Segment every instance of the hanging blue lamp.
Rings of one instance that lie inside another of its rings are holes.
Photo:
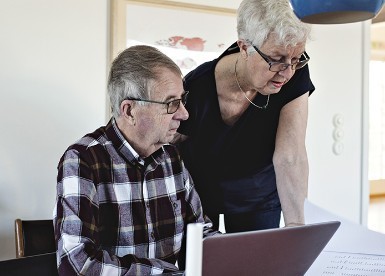
[[[317,24],[337,24],[358,22],[374,18],[382,8],[385,0],[290,0],[293,8],[294,12],[300,20],[306,23]]]

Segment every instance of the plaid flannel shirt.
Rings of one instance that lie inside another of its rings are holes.
[[[200,200],[194,188],[191,178],[174,146],[166,145],[142,162],[137,154],[124,138],[113,119],[107,125],[84,137],[66,150],[58,165],[57,188],[57,201],[54,212],[54,224],[57,247],[57,261],[60,275],[140,275],[159,274],[166,271],[178,270],[175,265],[187,224],[195,222],[204,222]]]

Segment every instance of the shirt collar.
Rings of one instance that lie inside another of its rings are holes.
[[[106,134],[107,136],[114,146],[123,156],[128,161],[133,164],[138,164],[142,166],[150,164],[154,161],[158,164],[162,162],[165,158],[164,153],[165,151],[163,147],[158,150],[148,157],[144,159],[140,157],[138,153],[135,150],[124,137],[118,127],[114,118],[111,118],[106,127]]]

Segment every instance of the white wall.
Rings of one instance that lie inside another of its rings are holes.
[[[32,219],[51,219],[55,199],[56,167],[60,157],[66,147],[86,133],[105,123],[106,110],[105,91],[108,51],[108,0],[0,0],[0,130],[0,259],[14,258],[15,252],[13,223],[15,218]],[[361,204],[362,179],[365,174],[365,146],[360,145],[366,141],[361,133],[367,131],[362,121],[365,117],[362,100],[366,97],[365,44],[369,44],[365,34],[369,27],[363,23],[342,25],[314,26],[314,41],[309,44],[308,51],[311,56],[311,74],[317,89],[310,99],[310,115],[307,141],[310,163],[309,199],[338,214],[359,222],[365,203]],[[344,152],[337,156],[332,153],[333,116],[338,113],[344,116]],[[209,4],[214,1],[196,0],[201,4]]]
[[[0,259],[15,258],[14,227],[13,223],[15,218],[30,219],[51,219],[55,200],[56,176],[56,167],[61,155],[68,146],[87,132],[92,131],[105,123],[105,87],[106,83],[108,18],[107,1],[103,0],[0,0],[0,129]]]
[[[368,198],[367,167],[367,137],[368,129],[367,116],[368,74],[369,52],[369,39],[370,25],[366,22],[336,25],[313,25],[313,41],[309,43],[307,49],[311,56],[310,66],[312,79],[316,87],[316,91],[310,98],[307,142],[310,166],[309,193],[309,200],[333,212],[358,223],[366,223]],[[339,113],[343,118],[341,142],[343,146],[342,154],[338,155],[333,153],[333,133],[336,127],[333,123],[334,117]]]

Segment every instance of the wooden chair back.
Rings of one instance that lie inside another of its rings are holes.
[[[55,239],[54,238],[53,220],[27,220],[15,219],[15,232],[16,254],[16,258],[18,258],[54,252],[56,251]]]

